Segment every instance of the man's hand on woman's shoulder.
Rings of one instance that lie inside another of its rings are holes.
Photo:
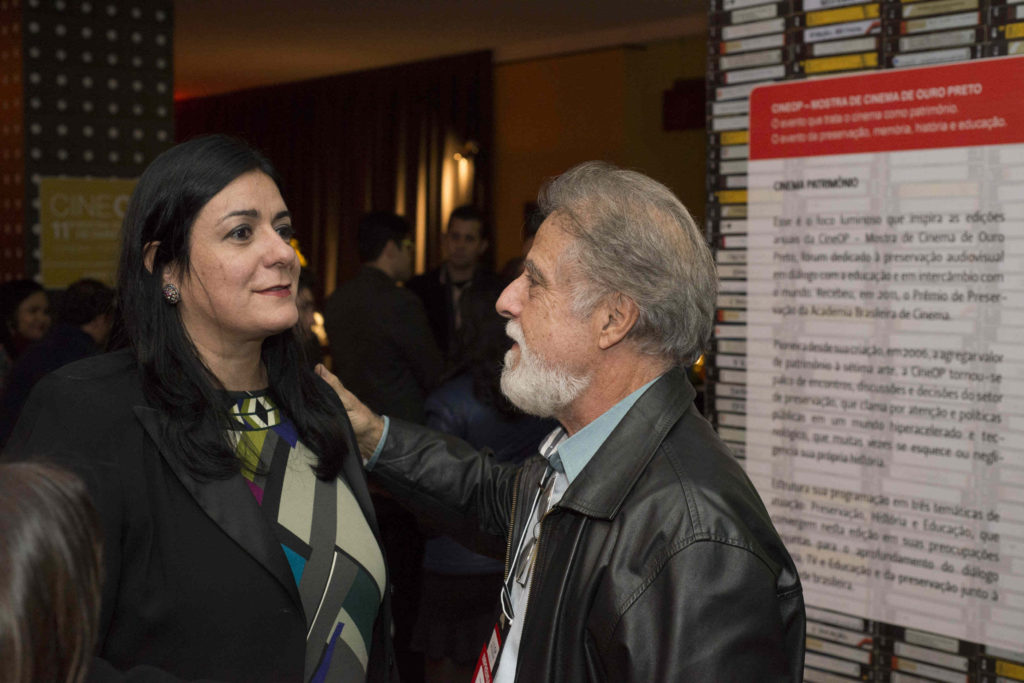
[[[383,433],[384,421],[382,417],[374,413],[352,393],[346,389],[339,379],[322,364],[317,364],[315,371],[337,394],[343,404],[353,428],[363,459],[368,460],[376,448]]]

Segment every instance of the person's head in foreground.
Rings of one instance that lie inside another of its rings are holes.
[[[97,636],[102,566],[101,538],[96,515],[83,483],[75,476],[54,466],[37,463],[0,463],[0,645],[0,683],[77,683],[84,680]]]

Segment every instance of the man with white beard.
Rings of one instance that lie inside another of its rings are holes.
[[[543,442],[539,456],[516,467],[504,467],[460,441],[372,413],[325,372],[346,405],[367,464],[399,498],[448,525],[448,531],[478,531],[507,537],[506,578],[490,642],[483,645],[475,681],[522,682],[801,681],[806,618],[797,571],[751,483],[692,403],[695,393],[682,369],[698,357],[711,332],[717,280],[711,254],[688,212],[668,189],[644,175],[589,161],[552,180],[540,193],[540,206],[547,216],[525,261],[524,273],[507,287],[496,304],[515,343],[506,355],[501,390],[526,413],[555,417],[562,425]]]

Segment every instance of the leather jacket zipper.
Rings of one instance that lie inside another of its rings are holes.
[[[529,606],[537,583],[533,577],[534,571],[538,563],[542,548],[543,536],[543,524],[549,514],[556,508],[553,504],[542,516],[538,523],[538,535],[529,570],[529,591],[527,592],[526,601],[524,605],[524,615],[529,612]]]
[[[511,549],[515,528],[515,518],[518,494],[518,490],[522,472],[521,468],[516,471],[513,488],[509,531],[507,535],[507,543],[506,550],[504,580],[507,581],[510,573]]]

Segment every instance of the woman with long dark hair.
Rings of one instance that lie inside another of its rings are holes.
[[[276,173],[267,160],[239,140],[210,135],[181,144],[160,155],[141,176],[125,216],[118,286],[124,349],[65,367],[39,384],[10,441],[12,450],[32,454],[64,453],[90,486],[108,538],[100,638],[93,676],[116,678],[119,672],[236,681],[387,681],[395,678],[389,652],[390,618],[386,571],[360,460],[343,407],[307,364],[296,332],[299,262],[289,242],[293,232]]]

